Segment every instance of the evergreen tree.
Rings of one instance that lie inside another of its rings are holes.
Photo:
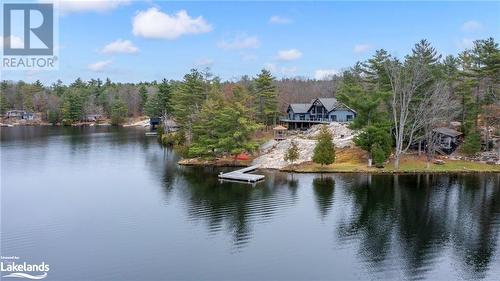
[[[416,43],[413,49],[412,50],[412,54],[407,57],[410,61],[412,61],[420,63],[424,65],[434,65],[438,63],[441,58],[441,55],[438,55],[436,49],[425,39],[423,39]]]
[[[63,97],[63,102],[61,112],[62,110],[62,117],[65,121],[70,123],[81,120],[83,112],[83,105],[84,101],[81,92],[83,91],[76,89],[71,89],[66,91]]]
[[[376,143],[372,146],[371,153],[374,163],[376,167],[381,168],[384,166],[384,162],[386,161],[387,157],[387,155],[383,148],[377,143]]]
[[[147,102],[148,98],[147,91],[146,87],[143,85],[139,88],[140,104],[140,108],[143,113],[145,112],[145,106]]]
[[[462,152],[468,155],[473,155],[481,151],[481,143],[480,134],[477,130],[473,130],[475,131],[472,131],[467,134],[461,147]]]
[[[190,73],[185,75],[183,80],[176,88],[173,93],[172,104],[173,114],[182,131],[186,133],[186,138],[189,145],[192,135],[192,127],[203,104],[207,98],[207,94],[205,82],[201,73],[194,69]]]
[[[376,92],[391,92],[391,86],[389,77],[385,68],[385,64],[391,59],[391,57],[386,50],[382,49],[376,51],[375,55],[366,62],[361,65],[361,69],[364,79],[363,79],[368,85],[368,90]]]
[[[323,125],[320,130],[317,140],[317,143],[314,149],[314,152],[312,160],[316,163],[321,164],[321,166],[326,165],[332,164],[335,160],[335,147],[332,140],[332,136],[330,132],[327,127],[328,126]]]
[[[159,105],[161,108],[162,115],[170,115],[170,114],[172,110],[170,100],[172,92],[172,85],[165,79],[164,78],[160,84],[158,84],[158,99]]]
[[[284,160],[288,162],[288,161],[292,163],[292,164],[298,159],[299,155],[299,151],[297,146],[295,142],[293,141],[291,141],[291,143],[289,147],[284,156]]]
[[[245,95],[233,95],[232,99],[225,100],[222,92],[219,87],[216,87],[210,92],[208,100],[204,103],[196,121],[193,126],[193,142],[189,149],[189,154],[193,156],[209,156],[222,155],[226,153],[237,154],[246,151],[252,151],[256,149],[257,145],[251,138],[253,134],[260,126],[251,118],[252,114],[250,109],[245,105],[247,98]]]
[[[273,83],[274,79],[270,71],[263,69],[254,81],[255,85],[254,90],[255,88],[256,104],[256,112],[258,120],[263,123],[267,125],[276,124],[276,120],[278,116],[279,112],[278,113],[277,88]]]
[[[111,108],[111,124],[114,125],[118,125],[122,123],[127,115],[127,107],[125,103],[119,98],[117,96],[114,101]]]
[[[390,155],[392,148],[392,137],[390,133],[390,126],[378,124],[377,126],[369,126],[364,129],[359,135],[354,138],[354,143],[361,148],[371,154],[371,160],[375,157],[372,153],[375,145],[384,152],[385,159],[383,161]]]

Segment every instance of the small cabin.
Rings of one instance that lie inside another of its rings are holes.
[[[445,127],[440,127],[433,129],[433,133],[434,133],[437,140],[438,148],[442,151],[447,154],[451,154],[458,146],[462,139],[463,134],[461,132]]]

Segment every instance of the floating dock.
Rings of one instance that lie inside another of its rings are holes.
[[[221,179],[226,180],[255,183],[256,182],[264,179],[265,177],[264,175],[250,174],[248,173],[254,171],[259,168],[257,167],[259,166],[256,165],[252,166],[241,169],[227,173],[223,173],[221,172],[218,177]]]

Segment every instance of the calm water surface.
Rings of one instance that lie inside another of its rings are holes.
[[[44,261],[51,265],[47,280],[404,280],[413,279],[436,280],[500,280],[500,175],[388,175],[334,174],[323,175],[265,172],[267,180],[254,186],[243,184],[219,183],[216,176],[220,169],[178,167],[176,153],[160,148],[154,138],[145,137],[143,130],[104,128],[20,128],[1,128],[1,252],[3,256],[17,255],[24,261],[35,263]]]

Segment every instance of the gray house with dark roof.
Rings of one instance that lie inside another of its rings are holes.
[[[338,101],[334,98],[317,98],[310,102],[312,103],[302,104],[300,103],[290,104],[287,109],[287,117],[281,120],[282,122],[287,123],[289,129],[306,129],[315,124],[335,122],[350,122],[355,118],[356,112],[344,104]]]

